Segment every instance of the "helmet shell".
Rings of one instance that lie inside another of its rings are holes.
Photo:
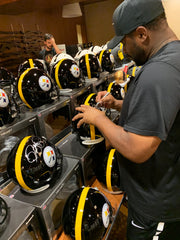
[[[73,127],[76,132],[78,133],[79,137],[82,142],[82,143],[86,143],[84,141],[88,140],[89,142],[89,144],[94,144],[99,143],[99,142],[104,140],[104,139],[101,134],[99,130],[94,125],[90,125],[85,123],[78,128],[77,127],[77,121],[74,121],[73,123]],[[87,96],[82,104],[88,105],[92,107],[95,107],[96,103],[96,98],[97,94],[96,93],[92,93]]]
[[[90,53],[83,55],[79,60],[79,66],[82,71],[82,72],[84,76],[85,77],[89,79],[94,78],[99,78],[100,72],[102,71],[100,63],[97,56],[91,53]]]
[[[115,192],[120,191],[120,172],[118,164],[117,155],[117,151],[114,149],[109,149],[111,150],[106,150],[100,154],[98,154],[98,167],[96,167],[95,172],[97,178],[102,185],[107,189],[111,192]]]
[[[108,90],[106,91],[110,92],[113,97],[119,100],[123,100],[125,96],[125,88],[123,87],[119,84],[115,82],[111,82],[108,87]]]
[[[112,72],[113,72],[115,66],[115,62],[114,57],[109,50],[103,50],[98,53],[98,58],[101,65],[103,71],[106,71],[111,73]]]
[[[62,165],[63,159],[62,155],[58,149],[50,142],[46,138],[42,137],[34,136],[27,136],[20,140],[16,144],[12,149],[8,156],[7,161],[7,170],[9,177],[13,179],[16,183],[20,185],[20,187],[26,191],[31,192],[37,191],[38,192],[43,190],[52,185],[55,181],[60,175],[62,171]]]
[[[53,87],[53,83],[49,76],[42,70],[35,68],[29,68],[22,73],[18,79],[17,85],[18,89],[18,92],[21,99],[29,108],[34,108],[39,107],[45,104],[50,103],[53,101],[53,91],[54,91]]]
[[[53,66],[51,73],[51,77],[55,80],[59,88],[61,89],[72,88],[70,89],[77,88],[78,88],[82,86],[81,75],[80,69],[79,67],[74,60],[66,58],[67,59],[61,59],[57,64]]]
[[[12,123],[14,120],[18,115],[18,110],[15,103],[9,94],[4,89],[0,88],[0,127],[4,126],[4,125]]]
[[[27,60],[21,64],[19,65],[18,70],[18,77],[26,70],[30,68],[37,68],[42,70],[46,72],[47,72],[47,68],[44,60],[38,59],[29,59]]]
[[[70,59],[74,61],[74,59],[71,55],[64,53],[61,53],[54,55],[50,63],[50,73],[54,65],[55,66],[60,60],[65,59]]]
[[[86,240],[101,240],[105,234],[108,227],[111,221],[112,212],[112,208],[110,203],[106,197],[98,190],[90,187],[84,187],[86,188],[81,188],[72,193],[67,200],[64,207],[63,214],[63,219],[62,217],[63,222],[64,232],[68,235],[77,240],[81,239]]]
[[[95,54],[98,54],[102,49],[102,47],[95,45],[96,46],[92,46],[88,49],[91,51]]]

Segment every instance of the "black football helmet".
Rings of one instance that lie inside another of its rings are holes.
[[[97,56],[93,53],[89,53],[84,55],[79,59],[79,66],[82,71],[83,74],[85,78],[91,79],[94,78],[99,78],[100,72],[102,72],[101,66]]]
[[[63,157],[59,149],[55,147],[56,146],[43,137],[33,136],[28,136],[18,141],[9,154],[7,160],[7,172],[10,178],[11,178],[24,190],[31,193],[34,193],[42,191],[46,189],[54,183],[60,175],[62,171],[63,161]]]
[[[113,193],[118,193],[121,191],[120,188],[120,172],[118,164],[117,155],[117,151],[114,149],[109,149],[111,150],[107,150],[101,153],[101,155],[98,155],[98,167],[96,167],[95,172],[96,176],[99,181],[103,186],[106,189],[110,192]]]
[[[12,123],[14,119],[18,116],[19,112],[18,106],[14,98],[15,94],[15,79],[12,73],[10,72],[5,68],[1,67],[0,70],[0,127],[2,127],[4,125]]]
[[[102,142],[104,139],[101,134],[99,130],[94,125],[90,125],[85,123],[79,128],[77,130],[76,124],[77,126],[77,121],[74,121],[73,123],[73,127],[76,132],[78,133],[79,137],[82,142],[82,144],[88,145],[95,144]],[[88,95],[82,104],[88,105],[94,107],[96,106],[96,98],[97,94],[95,93],[90,93],[92,94]],[[110,110],[107,109],[106,112],[106,114],[109,118],[110,114]],[[104,110],[103,108],[99,107],[97,108],[100,110]]]
[[[17,83],[18,92],[21,99],[26,105],[29,108],[34,108],[39,107],[45,104],[53,102],[54,98],[58,97],[58,93],[55,88],[54,85],[53,81],[43,70],[35,68],[30,68],[26,70],[19,76]]]
[[[102,71],[113,72],[115,64],[114,56],[111,54],[110,50],[103,50],[99,52],[97,56],[98,56],[99,61],[102,68]]]
[[[7,203],[6,202],[1,196],[0,199],[0,237],[5,230],[9,222],[10,216],[10,214]]]
[[[51,72],[51,76],[55,81],[60,89],[67,89],[67,88],[71,89],[78,88],[82,86],[81,74],[79,66],[77,65],[75,61],[69,58],[63,58],[53,66]]]
[[[110,92],[113,97],[119,100],[123,100],[125,96],[125,88],[123,87],[119,84],[115,82],[111,82],[108,87],[107,91]]]
[[[62,221],[65,234],[70,235],[73,239],[78,240],[82,239],[85,240],[101,240],[105,234],[108,227],[111,222],[112,212],[112,208],[110,203],[106,197],[97,189],[89,187],[82,187],[71,194],[67,200],[64,207]]]
[[[21,64],[19,65],[18,70],[18,77],[26,70],[30,68],[37,68],[42,70],[46,72],[47,74],[47,68],[44,60],[38,59],[29,59],[27,60]]]

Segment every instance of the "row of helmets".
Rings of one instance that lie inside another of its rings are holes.
[[[33,194],[41,192],[52,186],[61,176],[63,168],[63,156],[58,148],[44,137],[32,136],[26,136],[18,141],[12,149],[7,158],[7,172],[10,178],[21,187],[22,191],[24,191],[28,194]],[[70,194],[64,205],[62,218],[63,226],[65,233],[77,240],[81,239],[88,240],[93,238],[96,240],[101,240],[105,234],[111,222],[113,211],[111,204],[104,194],[95,188],[89,187],[81,187]],[[101,173],[97,176],[107,189],[104,183],[104,179],[102,180],[98,177],[102,174],[103,178],[106,173],[102,173],[106,164],[106,159],[102,159],[101,163],[103,164]],[[113,179],[117,171],[116,166],[112,168],[113,175]],[[4,202],[0,200],[0,204],[4,209]],[[112,165],[116,163],[111,159],[110,165]],[[3,218],[5,212],[1,212]],[[103,158],[104,155],[100,154]],[[115,180],[117,184],[117,179],[115,179]],[[112,184],[114,184],[113,180]]]
[[[112,72],[114,68],[114,59],[109,49],[108,51],[98,46],[94,46],[89,49],[80,50],[73,59],[69,54],[56,54],[53,58],[50,64],[50,75],[48,72],[44,61],[39,59],[29,59],[18,66],[18,79],[16,81],[13,75],[4,68],[0,67],[0,127],[8,123],[11,123],[17,115],[17,105],[13,96],[18,96],[23,103],[29,108],[34,108],[39,107],[47,103],[50,103],[59,95],[58,88],[62,89],[71,88],[69,89],[77,88],[82,86],[84,77],[90,79],[99,77],[99,75],[102,70]],[[7,91],[3,88],[12,88]]]

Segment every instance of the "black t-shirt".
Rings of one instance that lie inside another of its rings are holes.
[[[119,163],[122,187],[127,193],[130,206],[139,214],[147,217],[156,221],[169,221],[180,220],[180,41],[175,41],[166,45],[157,52],[141,69],[135,78],[131,83],[124,101],[119,122],[119,125],[127,131],[137,134],[147,136],[158,136],[162,141],[156,152],[146,162],[139,164],[133,163],[119,154]]]
[[[49,71],[49,65],[53,57],[56,53],[55,49],[53,47],[52,50],[48,51],[45,49],[44,48],[41,52],[40,50],[39,57],[39,58],[44,60]]]

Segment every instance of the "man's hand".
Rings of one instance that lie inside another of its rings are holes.
[[[104,97],[107,92],[108,91],[102,91],[97,93],[96,102],[100,102],[100,106],[102,106],[106,108],[112,108],[117,110],[120,111],[122,106],[123,101],[121,100],[119,100],[115,99],[110,93],[108,96]]]
[[[81,128],[79,127],[84,123],[95,125],[96,123],[96,119],[100,118],[101,117],[105,116],[105,112],[101,111],[90,106],[85,105],[81,105],[81,106],[76,108],[76,110],[80,112],[81,113],[79,113],[73,117],[72,121],[74,121],[80,119],[77,125],[77,128]]]
[[[50,40],[53,47],[56,45],[55,40],[56,39],[52,38]]]

